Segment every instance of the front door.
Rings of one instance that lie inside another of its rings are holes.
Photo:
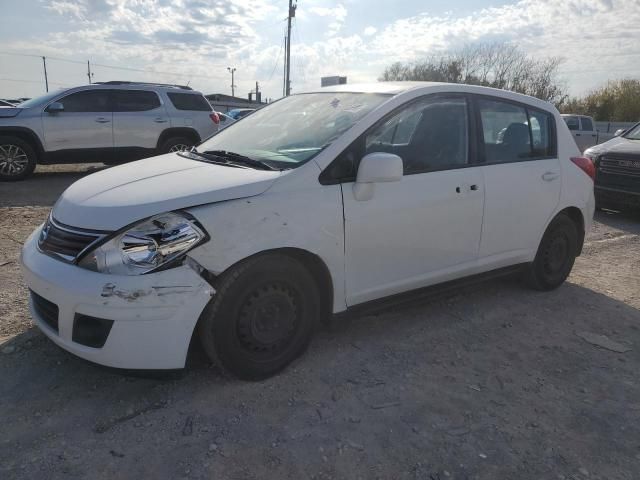
[[[111,156],[113,148],[113,114],[110,107],[109,90],[96,89],[76,92],[56,100],[64,106],[64,111],[52,113],[44,111],[42,115],[46,149],[49,155],[56,160],[100,161]]]
[[[553,116],[549,113],[518,104],[484,96],[476,101],[481,121],[480,154],[485,165],[482,169],[485,183],[485,207],[483,231],[479,260],[495,267],[499,267],[532,260],[542,235],[558,203],[561,189],[561,172],[557,151]]]
[[[347,304],[352,305],[462,276],[475,265],[481,233],[484,189],[481,167],[473,165],[469,149],[470,115],[465,97],[439,97],[429,96],[402,108],[369,131],[346,156],[358,155],[352,161],[369,153],[382,151],[396,154],[403,159],[404,176],[400,182],[375,184],[373,197],[365,201],[356,200],[353,193],[353,182],[342,183],[345,224],[345,259]]]

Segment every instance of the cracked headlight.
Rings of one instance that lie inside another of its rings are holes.
[[[191,217],[185,214],[172,212],[154,216],[114,235],[83,256],[78,265],[89,270],[116,275],[138,275],[169,267],[175,262],[181,259],[184,254],[207,239],[207,235],[203,228]]]

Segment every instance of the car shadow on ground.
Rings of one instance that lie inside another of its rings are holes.
[[[601,223],[614,228],[619,229],[631,234],[640,235],[640,211],[627,211],[623,212],[608,210],[595,211],[594,220]]]
[[[74,182],[87,175],[108,168],[101,164],[86,164],[81,165],[40,166],[32,176],[22,181],[0,183],[0,207],[50,206],[54,204],[62,193]]]
[[[70,468],[79,476],[102,470],[103,478],[127,471],[135,479],[152,465],[161,479],[182,477],[186,463],[194,475],[254,478],[239,470],[247,458],[268,458],[281,443],[287,448],[276,450],[279,461],[267,468],[262,460],[251,467],[259,478],[298,478],[309,468],[321,470],[331,463],[335,477],[353,477],[349,464],[374,465],[384,458],[383,478],[388,478],[428,450],[434,466],[445,465],[455,478],[541,478],[555,478],[585,468],[603,478],[622,477],[638,465],[634,457],[640,432],[637,373],[640,363],[640,311],[618,300],[571,283],[549,293],[528,291],[511,278],[489,281],[419,303],[360,316],[346,316],[338,326],[320,331],[309,352],[278,376],[262,382],[241,382],[223,377],[201,357],[180,375],[142,378],[98,367],[60,350],[41,334],[29,331],[2,345],[14,351],[0,356],[0,409],[3,413],[3,440],[7,446],[0,458],[9,479],[21,473],[32,477],[45,465],[52,478],[63,478]],[[604,335],[635,350],[619,353],[591,344],[578,335],[582,332]],[[334,437],[347,446],[347,454],[325,444]],[[86,457],[89,444],[92,458],[82,463],[69,459]],[[516,469],[525,464],[529,476]],[[215,461],[203,463],[207,456],[215,455]],[[557,445],[551,453],[543,445]],[[316,453],[322,445],[325,459]],[[391,446],[400,445],[401,455]]]

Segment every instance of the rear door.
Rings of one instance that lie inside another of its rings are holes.
[[[169,128],[169,119],[158,95],[154,91],[142,90],[113,90],[113,127],[115,151],[117,155],[134,156],[141,158],[155,154],[156,149],[159,138],[164,129]]]
[[[560,166],[557,154],[556,132],[554,118],[551,114],[525,105],[491,97],[477,97],[475,103],[480,124],[479,144],[478,148],[483,167],[485,187],[485,203],[483,229],[479,256],[481,261],[494,267],[498,267],[531,260],[531,253],[536,251],[540,238],[558,203],[561,189]]]
[[[206,98],[201,94],[193,92],[176,92],[170,91],[167,95],[174,109],[171,116],[171,122],[173,127],[187,127],[194,128],[198,133],[201,139],[204,140],[218,131],[218,126],[213,119],[213,108]]]
[[[342,183],[345,224],[345,258],[347,303],[352,305],[461,276],[475,266],[481,233],[484,189],[481,167],[473,164],[474,156],[470,146],[472,119],[465,96],[440,97],[428,96],[401,108],[368,132],[338,160],[338,170],[356,172],[358,162],[364,155],[375,152],[390,152],[402,157],[405,176],[398,182],[376,184],[373,198],[363,201],[354,198],[353,178]]]
[[[110,91],[105,89],[94,89],[72,93],[56,100],[63,105],[65,111],[52,113],[45,110],[42,114],[46,150],[50,156],[57,157],[90,161],[98,161],[111,156],[113,149],[113,114],[110,103]]]
[[[597,144],[597,132],[594,125],[592,118],[584,116],[580,117],[581,124],[581,128],[577,142],[577,144],[581,152],[584,152],[588,148],[592,146]]]

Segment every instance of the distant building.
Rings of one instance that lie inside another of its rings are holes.
[[[330,86],[347,84],[347,77],[345,76],[330,76],[328,77],[322,77],[321,80],[321,87],[325,87]]]
[[[224,113],[237,108],[259,108],[265,105],[265,102],[255,101],[252,99],[236,97],[224,94],[210,94],[205,96],[216,112],[217,111]]]

